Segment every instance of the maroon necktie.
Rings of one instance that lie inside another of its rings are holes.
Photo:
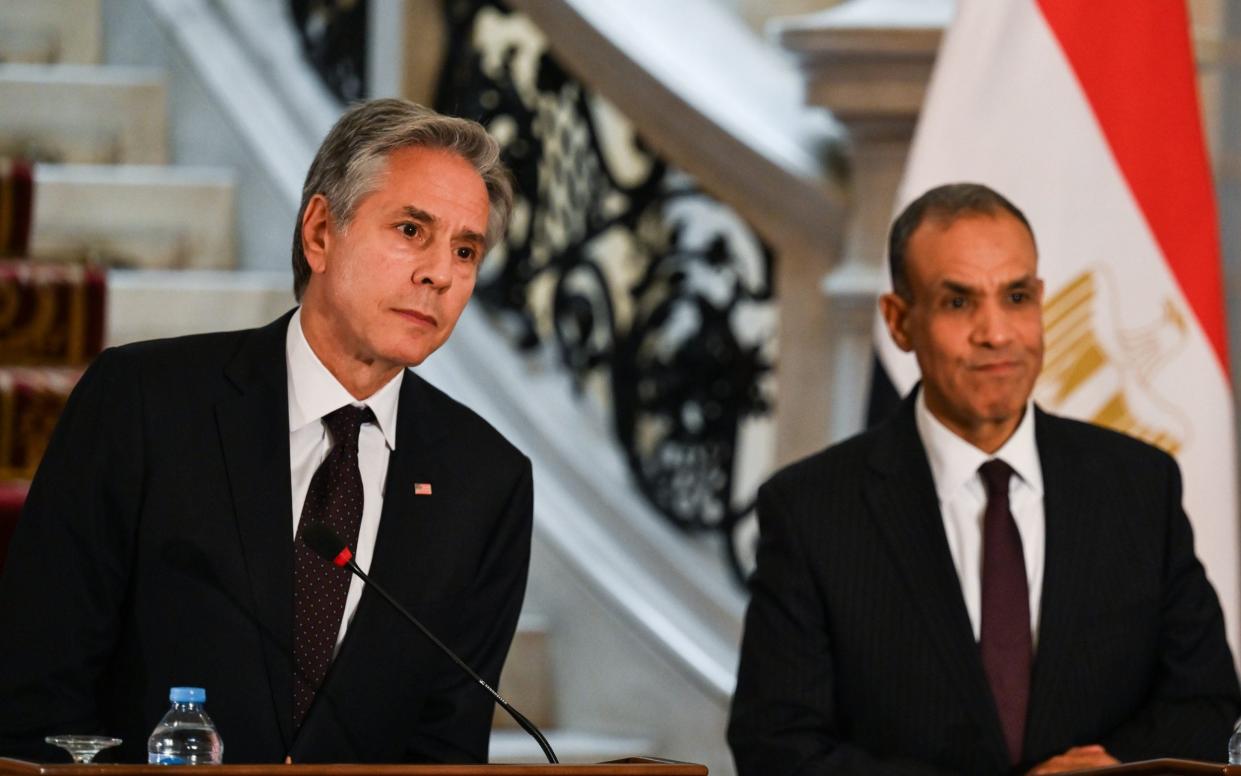
[[[352,547],[356,546],[363,509],[363,488],[358,462],[358,441],[361,424],[375,421],[370,408],[347,405],[323,417],[332,441],[332,448],[311,479],[294,543],[294,725],[300,726],[330,665],[343,615],[350,581],[350,574],[319,557],[301,541],[302,530],[310,523],[324,523]]]
[[[996,459],[983,464],[979,470],[987,492],[987,502],[984,514],[980,653],[1003,729],[1011,764],[1020,761],[1029,695],[1032,648],[1028,587],[1021,538],[1009,507],[1009,483],[1013,470],[1003,461]]]

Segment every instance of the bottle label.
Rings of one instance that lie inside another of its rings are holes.
[[[186,758],[172,754],[149,753],[148,764],[165,765],[186,765]]]

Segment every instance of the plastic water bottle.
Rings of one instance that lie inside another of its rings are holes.
[[[1241,765],[1241,719],[1238,719],[1228,744],[1228,761],[1230,765]]]
[[[223,752],[223,743],[212,721],[204,710],[206,694],[204,688],[190,687],[171,687],[169,695],[172,706],[159,723],[148,740],[148,760],[149,764],[177,765],[221,764]]]

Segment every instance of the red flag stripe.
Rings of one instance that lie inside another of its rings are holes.
[[[1201,124],[1186,7],[1181,0],[1088,0],[1036,0],[1073,69],[1121,171],[1172,272],[1227,375],[1228,359],[1216,204]]]

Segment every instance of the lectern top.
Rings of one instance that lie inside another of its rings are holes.
[[[391,765],[347,765],[343,764],[176,766],[116,764],[64,765],[45,765],[0,757],[0,776],[170,776],[184,769],[191,769],[201,776],[204,769],[208,769],[211,776],[545,776],[707,776],[709,770],[703,765],[650,758],[633,757],[604,763],[584,764]]]
[[[1086,776],[1087,774],[1101,776],[1207,776],[1241,776],[1241,766],[1229,766],[1222,764],[1172,759],[1155,760],[1131,763],[1073,772],[1074,776]]]

